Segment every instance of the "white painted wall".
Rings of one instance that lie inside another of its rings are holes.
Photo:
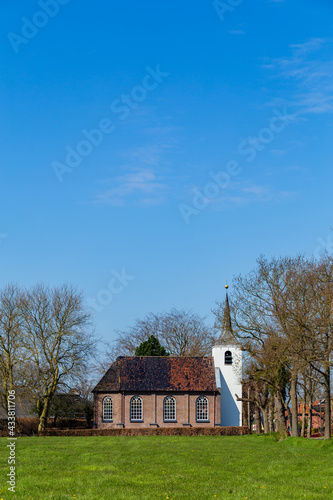
[[[240,397],[242,397],[242,387],[241,383],[242,373],[242,350],[238,347],[229,345],[217,346],[213,347],[212,354],[214,361],[217,387],[221,390],[221,426],[242,426],[242,402],[236,400],[236,394]],[[225,351],[231,351],[233,361],[231,365],[225,365]]]

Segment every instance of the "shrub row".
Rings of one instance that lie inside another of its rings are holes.
[[[18,417],[16,420],[15,435],[35,435],[38,433],[38,429],[39,419],[34,417],[26,418],[22,418]],[[7,419],[0,419],[0,436],[8,436],[8,428]]]
[[[22,435],[27,435],[29,436],[38,434],[39,419],[35,417],[26,418],[22,418],[18,417],[16,420],[16,424],[15,435],[19,436]],[[86,419],[71,419],[59,418],[56,423],[55,429],[63,429],[70,430],[79,428],[83,430],[87,427]],[[0,419],[0,436],[8,436],[8,430],[7,419]],[[48,419],[47,424],[48,429],[50,430],[54,429],[53,424],[53,419]]]
[[[179,435],[186,436],[211,435],[222,435],[226,436],[241,435],[249,434],[248,426],[243,426],[241,427],[225,427],[203,428],[196,427],[176,428],[157,428],[153,429],[147,428],[141,428],[135,429],[131,428],[119,429],[67,429],[63,430],[53,429],[48,429],[40,433],[41,436],[131,436],[154,435],[172,436]]]

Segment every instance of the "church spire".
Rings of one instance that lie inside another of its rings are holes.
[[[231,320],[230,308],[228,295],[228,291],[226,291],[226,296],[225,300],[223,318],[220,337],[217,342],[218,345],[225,344],[229,344],[238,345],[238,341],[235,338],[233,332]],[[225,285],[226,290],[228,289],[228,285]]]
[[[223,318],[222,327],[222,333],[229,335],[233,335],[231,320],[230,309],[229,301],[228,296],[228,292],[226,292],[226,296],[225,301]]]

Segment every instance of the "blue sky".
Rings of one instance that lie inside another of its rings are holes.
[[[191,309],[213,321],[212,307],[224,297],[225,278],[252,270],[260,253],[270,256],[305,254],[309,256],[333,251],[332,184],[333,61],[333,6],[329,0],[254,0],[228,0],[218,3],[202,0],[120,1],[29,0],[3,4],[0,25],[2,41],[0,92],[1,111],[0,254],[2,284],[14,281],[26,287],[40,281],[55,285],[67,281],[81,288],[95,313],[96,332],[108,342],[115,338],[115,329],[123,329],[150,312],[166,311],[173,307]]]

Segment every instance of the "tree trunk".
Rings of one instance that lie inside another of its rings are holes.
[[[248,421],[247,419],[249,430],[249,432],[252,433],[251,418],[251,410],[250,393],[250,387],[248,387],[247,394],[248,399],[247,404],[247,413]]]
[[[289,431],[290,428],[290,434],[291,436],[292,424],[292,417],[291,410],[289,405],[286,405],[285,408],[285,413],[287,413],[287,420],[286,418],[287,429]],[[289,429],[288,428],[289,425]]]
[[[301,433],[301,437],[305,438],[305,433],[306,415],[306,398],[305,395],[302,399],[302,418]]]
[[[269,403],[269,432],[271,432],[271,433],[275,431],[274,426],[274,401],[272,396],[270,396]]]
[[[259,434],[261,433],[261,426],[260,411],[259,407],[255,406],[255,417],[256,433]]]
[[[287,431],[285,417],[284,406],[282,403],[281,393],[277,392],[274,397],[276,414],[277,424],[277,432],[279,432],[283,434],[287,434]]]
[[[312,421],[312,403],[311,396],[310,393],[307,399],[308,403],[308,422],[307,433],[307,437],[309,438],[311,437]]]
[[[268,415],[267,407],[261,409],[263,417],[264,427],[264,433],[267,434],[271,431],[270,430]]]
[[[42,411],[40,415],[40,419],[38,428],[38,432],[42,431],[46,428],[47,420],[48,415],[51,402],[55,392],[57,385],[57,380],[55,377],[53,381],[52,380],[51,388],[45,392],[43,399],[43,406]],[[58,367],[56,370],[56,376],[58,373]]]
[[[330,439],[331,435],[331,414],[330,393],[330,368],[329,365],[325,372],[324,397],[325,399],[325,431],[324,438],[326,439]]]
[[[1,404],[5,412],[7,412],[8,406],[8,398],[9,394],[14,388],[13,370],[13,366],[10,357],[7,352],[5,357],[4,355],[5,362],[5,366],[3,368],[1,373],[3,381],[3,391],[1,391]]]
[[[252,432],[252,419],[251,404],[250,404],[248,408],[248,414],[249,412],[248,418],[248,422],[250,435]]]
[[[293,437],[297,437],[298,435],[298,431],[297,398],[297,393],[296,389],[297,381],[297,372],[293,371],[291,377],[290,395],[291,399],[291,412],[292,410],[291,419],[291,436]]]
[[[50,402],[50,396],[45,396],[43,400],[43,408],[41,413],[40,418],[38,429],[38,432],[45,430],[46,426],[49,408]]]

